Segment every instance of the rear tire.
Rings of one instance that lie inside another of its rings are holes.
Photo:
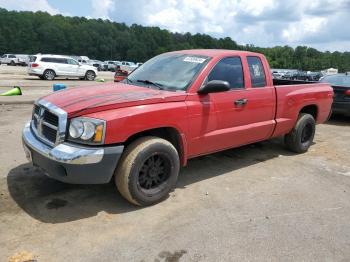
[[[56,76],[54,71],[50,69],[46,69],[48,70],[45,70],[43,76],[45,80],[54,80],[55,76]]]
[[[85,75],[85,80],[92,81],[95,79],[96,75],[94,71],[88,70]]]
[[[180,163],[178,153],[174,146],[166,140],[155,137],[143,137],[130,144],[126,149],[115,172],[115,182],[118,189],[122,196],[135,205],[146,206],[157,203],[165,199],[176,184],[180,167]]]
[[[16,66],[15,62],[12,60],[10,63],[11,66]]]
[[[296,153],[302,153],[307,152],[313,141],[315,133],[315,127],[316,125],[315,120],[313,116],[309,114],[301,113],[295,126],[292,131],[285,136],[285,143],[288,149]]]

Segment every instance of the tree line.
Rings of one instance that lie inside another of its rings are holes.
[[[123,23],[118,23],[107,20],[97,19],[88,19],[84,17],[67,17],[60,15],[52,16],[45,12],[24,12],[10,11],[0,8],[0,53],[20,53],[29,54],[44,53],[88,56],[93,59],[108,60],[129,60],[137,62],[143,62],[156,55],[164,52],[176,50],[206,48],[242,50],[253,51],[263,53],[269,61],[272,68],[285,68],[316,71],[332,67],[337,68],[342,72],[350,71],[350,52],[321,52],[313,48],[302,46],[294,48],[287,46],[279,46],[268,48],[262,48],[251,45],[239,45],[229,37],[221,38],[214,38],[205,34],[173,33],[158,27],[147,27],[135,24],[128,26]]]

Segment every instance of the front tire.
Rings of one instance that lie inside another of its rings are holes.
[[[93,81],[94,80],[96,76],[95,72],[94,72],[90,70],[88,71],[87,71],[85,75],[85,79],[89,81]]]
[[[176,184],[180,167],[180,163],[178,153],[175,147],[169,141],[155,137],[143,137],[130,144],[125,151],[115,172],[115,182],[118,189],[122,196],[135,205],[146,206],[157,203],[165,199]]]
[[[16,66],[16,63],[12,60],[10,63],[11,66]]]
[[[48,70],[45,70],[43,75],[44,79],[49,80],[54,80],[55,76],[56,76],[54,71],[50,69],[46,69]]]
[[[314,117],[312,115],[304,113],[301,113],[295,126],[292,131],[285,136],[285,143],[288,149],[296,153],[302,153],[307,152],[313,141],[315,133],[315,129],[316,125]]]

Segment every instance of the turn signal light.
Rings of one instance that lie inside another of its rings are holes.
[[[103,138],[103,127],[104,126],[100,125],[96,127],[95,133],[94,142],[101,142]]]
[[[346,90],[345,93],[345,95],[350,96],[350,90]]]

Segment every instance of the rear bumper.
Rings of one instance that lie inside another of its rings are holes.
[[[39,69],[28,68],[27,71],[28,75],[35,76],[39,76],[43,74],[43,71]]]
[[[25,125],[22,136],[24,148],[28,159],[36,166],[44,170],[45,173],[50,177],[63,182],[75,184],[99,184],[108,183],[112,177],[115,169],[125,146],[97,147],[87,147],[64,143],[58,145],[54,147],[50,147],[36,138],[30,127],[29,123]]]
[[[333,102],[332,107],[333,114],[334,113],[338,114],[349,115],[350,117],[350,101],[348,102]]]

